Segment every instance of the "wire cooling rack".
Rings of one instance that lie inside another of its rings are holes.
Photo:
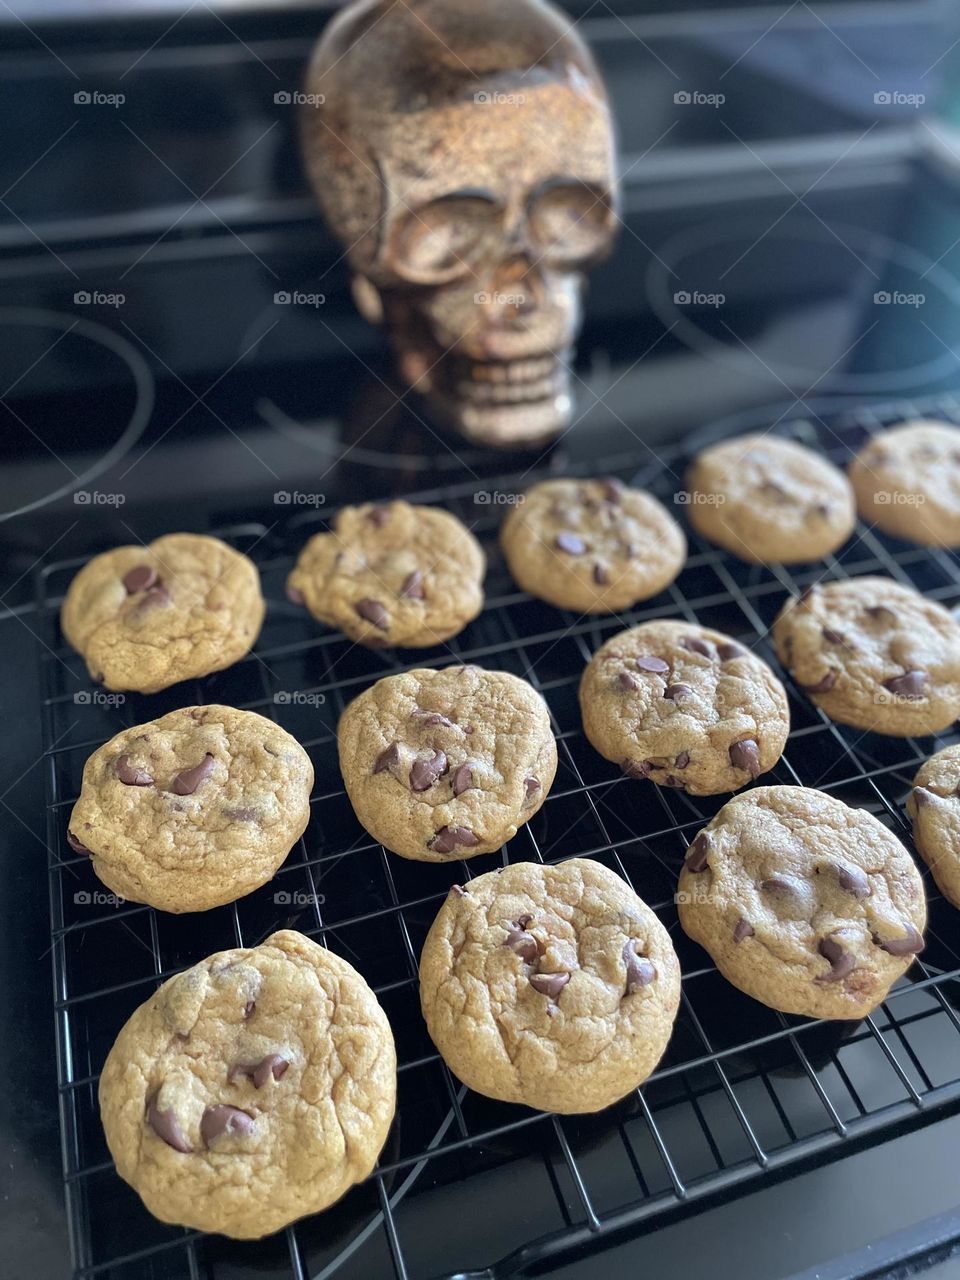
[[[960,565],[953,555],[890,541],[862,525],[838,557],[789,569],[746,566],[692,536],[689,561],[676,582],[660,596],[616,617],[580,617],[545,606],[513,588],[494,538],[505,498],[538,477],[457,483],[416,496],[446,505],[474,528],[490,555],[487,608],[458,638],[436,650],[394,653],[360,650],[286,603],[282,585],[297,548],[324,522],[322,513],[293,517],[279,536],[254,523],[215,531],[259,562],[270,609],[256,653],[225,672],[151,696],[118,700],[90,685],[82,664],[59,637],[57,606],[79,560],[47,565],[38,576],[39,617],[49,649],[41,654],[55,1017],[66,1198],[77,1276],[125,1280],[372,1277],[515,1276],[687,1212],[762,1175],[779,1177],[960,1108],[960,958],[956,915],[926,876],[931,908],[927,950],[874,1015],[857,1024],[819,1023],[777,1014],[733,989],[679,929],[672,895],[687,842],[729,797],[696,797],[624,778],[590,748],[581,731],[575,692],[584,663],[610,634],[644,619],[675,615],[716,627],[754,646],[776,667],[766,632],[786,595],[815,580],[884,572],[952,608],[960,603]],[[296,927],[349,959],[373,986],[393,1025],[399,1056],[398,1115],[375,1173],[334,1207],[262,1242],[238,1243],[160,1224],[117,1177],[104,1143],[96,1099],[98,1072],[122,1023],[163,979],[219,949],[256,943],[279,927]],[[654,1077],[623,1102],[597,1116],[554,1117],[481,1098],[456,1082],[431,1046],[418,1008],[417,967],[423,939],[451,884],[516,859],[557,861],[573,855],[594,857],[626,878],[668,926],[683,966],[683,1000],[670,1047]],[[309,828],[271,884],[228,907],[183,918],[113,901],[64,838],[87,754],[120,729],[190,702],[228,702],[272,717],[305,743],[318,775]],[[556,782],[543,808],[499,854],[446,865],[412,863],[384,852],[358,825],[341,785],[335,746],[335,722],[347,701],[378,677],[413,666],[464,660],[513,671],[540,689],[550,708],[561,756]],[[918,763],[956,735],[920,740],[863,735],[828,722],[787,677],[793,726],[784,757],[762,781],[810,785],[871,811],[909,843],[903,803]],[[781,421],[775,431],[818,446],[842,464],[866,435],[923,410],[960,421],[960,403],[942,400],[921,405],[812,405]],[[654,454],[639,443],[631,453],[594,461],[593,468],[650,489],[671,505],[682,488],[683,451]],[[770,427],[769,412],[726,424],[724,431]]]

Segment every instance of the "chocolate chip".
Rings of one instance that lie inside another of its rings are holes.
[[[650,767],[646,761],[638,761],[626,760],[622,766],[622,771],[625,776],[634,779],[645,779],[649,777]]]
[[[768,892],[778,893],[782,893],[790,896],[796,893],[796,885],[793,879],[773,876],[763,880],[760,885],[761,890]]]
[[[225,1103],[206,1107],[201,1118],[200,1130],[204,1143],[207,1147],[218,1138],[225,1134],[229,1136],[250,1134],[254,1126],[254,1119],[246,1112]]]
[[[736,768],[748,771],[752,779],[756,779],[760,772],[759,746],[753,738],[745,738],[731,745],[729,749],[729,757],[732,765]]]
[[[835,685],[837,674],[835,670],[828,670],[824,675],[816,684],[801,686],[807,693],[814,694],[828,692]]]
[[[513,924],[517,929],[525,930],[534,918],[532,914],[528,913],[522,913]]]
[[[707,857],[712,845],[711,836],[706,832],[701,832],[691,844],[685,856],[685,865],[688,870],[694,873],[704,872],[708,867]]]
[[[922,670],[911,670],[884,681],[885,687],[897,696],[903,697],[909,700],[916,700],[925,698],[927,694],[928,673]]]
[[[813,505],[813,511],[822,518],[827,518],[832,514],[833,506],[830,502],[818,502]]]
[[[748,937],[754,936],[755,932],[754,928],[748,921],[741,917],[735,927],[733,934],[734,942],[738,944]]]
[[[636,678],[627,672],[619,672],[617,679],[618,688],[624,691],[634,691],[640,687],[639,683]]]
[[[535,777],[529,776],[524,779],[525,791],[525,801],[529,802],[532,797],[541,790],[541,782]]]
[[[414,761],[410,773],[410,786],[412,791],[419,792],[427,790],[447,771],[448,767],[447,757],[443,751],[435,749],[431,757],[426,760],[418,759]]]
[[[473,774],[472,767],[469,763],[465,763],[457,768],[452,777],[452,787],[454,796],[459,796],[464,792],[474,788]]]
[[[159,572],[151,565],[139,565],[129,570],[124,576],[122,581],[127,593],[132,595],[149,588],[157,582]]]
[[[146,786],[153,785],[154,779],[145,769],[139,766],[135,766],[130,763],[128,755],[122,754],[115,763],[115,774],[122,784],[132,786]]]
[[[201,782],[213,772],[214,762],[213,754],[207,753],[199,764],[191,768],[183,770],[174,777],[172,784],[172,791],[179,795],[189,795],[194,793]]]
[[[679,754],[675,759],[674,765],[679,771],[684,769],[689,765],[690,756],[688,752],[684,751]]]
[[[666,687],[664,691],[664,697],[678,703],[693,695],[693,691],[690,686],[682,683],[675,683]]]
[[[389,508],[383,505],[372,505],[366,513],[368,519],[378,528],[382,527],[389,518]]]
[[[568,531],[562,531],[556,535],[555,544],[558,549],[566,553],[573,555],[582,555],[586,550],[586,544],[580,537],[573,533]]]
[[[159,582],[157,584],[149,588],[138,605],[138,609],[146,609],[168,605],[173,601],[170,593],[163,583]]]
[[[379,629],[385,631],[389,629],[389,617],[385,608],[381,602],[370,598],[363,598],[354,606],[358,615]]]
[[[462,885],[454,884],[450,886],[449,892],[460,898],[466,897],[466,891]]]
[[[894,956],[900,956],[921,953],[925,948],[925,943],[921,935],[912,924],[905,925],[906,932],[903,937],[886,940],[882,940],[875,932],[872,939],[881,949]]]
[[[147,1103],[146,1120],[157,1136],[174,1149],[183,1153],[190,1153],[192,1149],[184,1134],[174,1111],[170,1109],[161,1111],[156,1104],[157,1093],[155,1093]]]
[[[624,483],[615,477],[606,477],[601,481],[604,499],[608,502],[615,504],[620,502],[625,488]]]
[[[717,652],[721,661],[728,661],[747,656],[747,652],[741,645],[730,642],[718,645]]]
[[[452,852],[457,846],[468,847],[474,847],[479,843],[479,839],[470,828],[448,825],[441,828],[428,842],[427,847],[433,851],[443,853]]]
[[[714,648],[710,643],[698,637],[687,636],[682,638],[680,642],[681,647],[690,652],[693,652],[712,659],[714,656]]]
[[[256,1000],[250,1000],[246,1002],[244,1009],[244,1018],[249,1021],[256,1009]]]
[[[879,621],[892,622],[896,621],[896,614],[888,607],[884,605],[876,605],[866,607],[866,613],[872,618]]]
[[[610,578],[609,573],[605,565],[599,562],[594,564],[592,576],[595,583],[602,586],[609,584]]]
[[[529,981],[536,991],[552,999],[558,998],[560,993],[570,980],[571,975],[567,973],[536,973],[529,976]]]
[[[669,664],[658,657],[644,655],[635,660],[636,667],[640,670],[646,672],[661,674],[669,670]]]
[[[425,593],[423,583],[423,577],[420,570],[413,570],[406,578],[401,588],[400,595],[402,597],[421,600],[425,598]]]
[[[399,767],[401,758],[399,743],[394,741],[378,755],[373,767],[372,773],[377,774],[386,771],[391,771]]]
[[[91,851],[70,831],[68,830],[66,838],[69,846],[75,853],[85,856],[93,856]]]
[[[839,645],[846,644],[846,639],[844,633],[828,627],[823,627],[822,632],[823,638],[830,643]]]
[[[436,713],[427,713],[423,721],[423,726],[440,726],[453,728],[455,723],[442,714]]]
[[[832,965],[829,973],[815,979],[820,983],[840,981],[851,973],[856,967],[856,958],[850,953],[845,951],[842,946],[835,938],[825,937],[820,942],[818,948],[819,953]]]
[[[256,1089],[261,1089],[271,1077],[276,1081],[280,1079],[286,1071],[290,1061],[278,1054],[270,1054],[256,1063],[244,1064],[238,1062],[229,1068],[227,1079],[231,1083],[239,1076],[247,1077],[251,1079]]]
[[[260,813],[258,809],[250,807],[224,807],[221,811],[224,817],[231,821],[246,822],[250,822],[258,820]]]
[[[929,803],[931,796],[930,790],[923,786],[915,786],[912,792],[913,798],[917,806],[921,806]]]
[[[303,605],[305,598],[302,592],[297,588],[287,583],[285,590],[286,597],[290,603],[299,606]]]
[[[536,940],[519,921],[509,927],[506,943],[521,959],[528,963],[536,961],[539,955],[539,948]],[[522,919],[528,923],[531,917],[527,916]]]
[[[625,942],[622,952],[622,957],[626,970],[626,995],[631,994],[654,981],[657,976],[656,968],[650,960],[637,954],[635,949],[637,945],[636,940],[629,939]]]
[[[870,896],[873,891],[865,871],[855,865],[837,864],[837,880],[841,889],[851,894],[858,900],[862,900]]]

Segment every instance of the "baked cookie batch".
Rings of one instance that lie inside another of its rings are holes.
[[[101,1120],[118,1170],[160,1220],[241,1238],[259,1237],[329,1205],[373,1169],[394,1119],[397,1067],[392,1031],[372,989],[348,962],[290,929],[256,946],[218,953],[165,982],[122,1028],[100,1075]],[[420,957],[420,1003],[428,1031],[448,1067],[469,1087],[492,1098],[560,1113],[596,1112],[636,1089],[654,1070],[669,1042],[680,999],[680,965],[665,926],[623,879],[590,858],[512,863],[451,888],[429,931]],[[861,1019],[879,1005],[922,948],[927,913],[922,879],[908,851],[878,819],[814,788],[770,784],[736,794],[690,842],[676,892],[680,924],[734,986],[777,1011],[829,1019]],[[65,839],[114,893],[168,912],[198,912],[231,902],[270,881],[308,825],[314,774],[308,753],[271,719],[226,705],[187,706],[121,732],[89,756]],[[544,804],[557,772],[557,746],[546,702],[523,678],[462,663],[380,678],[345,707],[338,729],[339,765],[357,820],[389,852],[423,862],[457,861],[500,850]],[[578,697],[590,744],[629,779],[705,796],[736,792],[776,767],[791,729],[787,693],[774,671],[748,644],[685,619],[658,618],[610,636],[584,669]],[[960,429],[926,421],[888,431],[865,446],[845,475],[808,448],[763,434],[707,448],[691,465],[684,499],[695,531],[749,563],[791,563],[831,557],[852,533],[855,518],[926,545],[960,546]],[[151,693],[228,667],[252,650],[266,612],[255,565],[214,537],[176,534],[95,556],[73,579],[62,608],[62,632],[106,688]],[[894,580],[868,577],[814,584],[784,603],[771,631],[780,664],[827,718],[861,730],[908,737],[940,732],[960,717],[960,626],[948,611]],[[484,551],[450,513],[398,501],[347,508],[304,547],[287,583],[288,598],[362,646],[418,648],[455,637],[483,608]],[[679,524],[655,498],[612,479],[554,479],[535,485],[502,524],[501,550],[518,585],[546,602],[583,614],[611,614],[665,591],[685,566],[686,541]],[[960,747],[946,747],[921,766],[907,804],[917,850],[945,897],[960,909]]]

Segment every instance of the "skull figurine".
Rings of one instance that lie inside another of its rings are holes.
[[[612,244],[618,202],[612,125],[606,94],[591,55],[563,16],[543,0],[354,0],[332,21],[315,50],[306,83],[302,146],[312,187],[352,269],[355,301],[369,321],[386,323],[402,379],[426,399],[439,419],[476,443],[527,447],[556,435],[572,420],[569,364],[579,327],[583,274]]]

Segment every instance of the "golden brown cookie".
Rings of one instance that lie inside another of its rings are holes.
[[[780,758],[789,732],[789,711],[785,690],[766,663],[743,645],[720,632],[681,621],[655,620],[616,634],[599,649],[583,673],[579,697],[586,737],[601,755],[620,766],[628,777],[645,779],[700,795],[736,790],[773,767]]]
[[[136,1190],[151,1213],[160,1220],[243,1239],[260,1238],[303,1216],[326,1208],[372,1171],[396,1110],[396,1056],[390,1026],[373,992],[349,963],[298,933],[282,930],[257,947],[219,952],[166,982],[127,1020],[105,1062],[98,1090],[106,1140],[120,1176]]]
[[[866,577],[814,585],[784,604],[771,630],[779,659],[818,707],[839,723],[894,736],[927,735],[946,729],[960,714],[960,625],[944,608],[915,591],[888,578]]]
[[[440,670],[418,669],[382,679],[348,705],[338,726],[339,761],[347,792],[360,823],[383,846],[405,857],[425,861],[452,861],[498,850],[541,808],[557,769],[557,752],[546,702],[527,682],[508,673],[471,666],[453,666]]]
[[[84,766],[82,789],[69,820],[68,842],[75,852],[89,856],[98,878],[120,897],[172,912],[204,911],[248,894],[271,879],[307,826],[314,773],[310,758],[297,741],[271,721],[252,712],[217,705],[181,708],[154,721],[125,729],[93,753]]]
[[[483,608],[484,554],[478,542],[459,520],[441,509],[397,501],[344,508],[335,519],[332,532],[315,535],[302,550],[286,585],[291,601],[304,604],[315,618],[339,629],[356,642],[371,646],[430,647],[457,635]]]
[[[960,547],[960,429],[948,423],[931,420],[917,420],[882,432],[867,442],[850,465],[848,474],[856,495],[858,511],[865,522],[895,536],[926,545],[945,547]]]
[[[916,848],[930,870],[939,889],[954,906],[960,908],[960,746],[954,744],[936,753],[921,766],[914,779],[913,789],[905,807],[913,822],[913,835]]]
[[[843,473],[825,458],[800,444],[766,433],[755,433],[728,440],[704,450],[695,460],[687,475],[688,516],[700,535],[748,562],[789,564],[821,559],[837,550],[851,535],[856,521],[852,488]]]
[[[572,1113],[600,1111],[638,1087],[654,1070],[668,1043],[680,1000],[680,968],[668,934],[653,912],[624,881],[600,863],[573,858],[556,866],[522,861],[478,877],[451,891],[428,933],[420,963],[421,1006],[432,1039],[453,1073],[472,1089],[487,1096],[548,1111]]]
[[[84,658],[92,678],[110,689],[154,693],[178,682],[218,671],[236,662],[253,648],[265,614],[258,571],[249,559],[216,538],[188,533],[169,534],[145,546],[122,546],[97,556],[83,567],[70,584],[61,612],[61,626],[66,639]]]
[[[727,802],[689,847],[679,881],[678,912],[685,932],[708,951],[724,978],[749,995],[780,1011],[823,1018],[859,1019],[873,1011],[923,948],[926,908],[921,876],[909,855],[893,834],[873,816],[809,787],[772,786],[757,788]]]
[[[555,479],[532,486],[504,521],[500,540],[512,576],[522,589],[556,606],[584,613],[610,613],[626,608],[663,590],[683,568],[687,543],[677,522],[654,497],[609,478],[588,480]]]

